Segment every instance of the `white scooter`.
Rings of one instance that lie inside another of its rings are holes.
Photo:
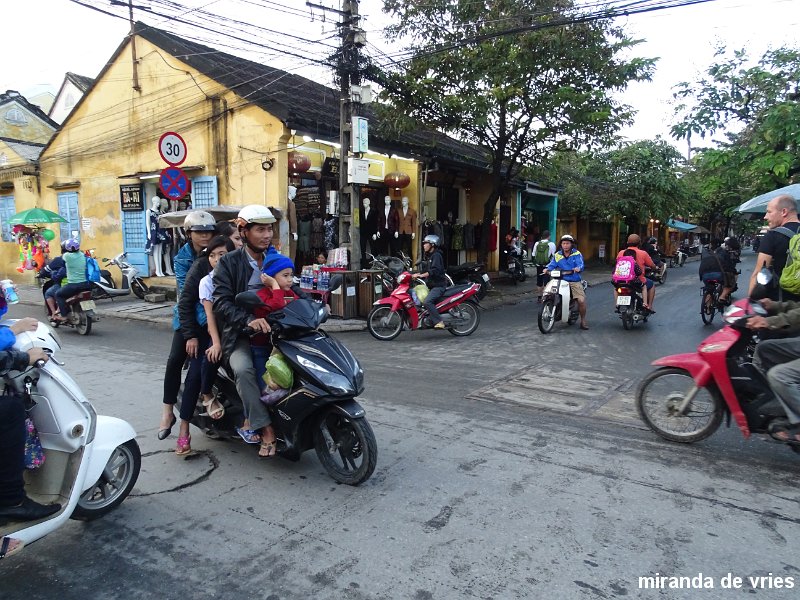
[[[26,472],[25,489],[28,498],[43,504],[61,503],[63,509],[49,517],[36,521],[8,522],[0,526],[0,536],[19,540],[27,545],[47,535],[66,523],[68,519],[92,520],[104,515],[118,506],[128,496],[137,480],[141,466],[141,454],[133,427],[122,419],[97,415],[91,404],[53,355],[62,348],[58,335],[45,324],[39,323],[37,330],[18,334],[14,349],[24,352],[34,347],[43,348],[50,356],[50,361],[21,371],[11,371],[4,378],[5,384],[35,404],[29,413],[38,431],[46,460],[40,468]]]
[[[549,272],[550,279],[543,289],[542,303],[538,316],[538,326],[541,332],[545,334],[549,333],[557,320],[565,322],[571,326],[579,317],[578,301],[572,298],[569,282],[562,279],[562,271],[557,269]],[[582,285],[586,289],[586,284],[583,280]]]
[[[101,271],[101,281],[93,283],[93,299],[103,299],[112,298],[129,295],[131,291],[140,299],[144,299],[145,295],[150,291],[148,286],[144,282],[135,266],[130,264],[125,261],[127,253],[122,253],[111,259],[103,258],[102,263],[110,265],[115,265],[120,269],[122,277],[121,288],[116,288],[115,283],[107,271]]]

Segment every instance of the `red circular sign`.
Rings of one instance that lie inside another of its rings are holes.
[[[180,165],[186,160],[187,154],[187,147],[185,142],[179,134],[174,132],[166,132],[160,137],[158,147],[161,158],[168,164],[172,166],[176,166]]]

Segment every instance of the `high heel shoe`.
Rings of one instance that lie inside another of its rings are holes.
[[[190,445],[191,441],[191,435],[187,435],[186,437],[179,436],[176,447],[175,452],[177,456],[183,456],[191,454],[192,450]]]
[[[159,430],[157,436],[159,440],[164,440],[170,436],[172,427],[176,424],[177,420],[176,416],[172,413],[172,419],[170,425],[166,428]]]

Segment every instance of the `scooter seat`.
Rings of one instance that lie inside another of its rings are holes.
[[[474,284],[459,284],[446,289],[445,293],[443,294],[442,298],[447,298],[462,292],[470,287]]]

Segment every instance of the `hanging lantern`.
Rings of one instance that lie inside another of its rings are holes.
[[[384,182],[386,186],[394,189],[399,190],[406,187],[410,184],[410,178],[407,174],[400,172],[391,172],[384,177]]]
[[[311,166],[311,161],[309,157],[302,153],[293,151],[288,154],[288,167],[289,173],[294,174],[304,173],[304,172],[308,171]]]

